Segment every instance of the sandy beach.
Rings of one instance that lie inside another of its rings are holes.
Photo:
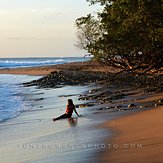
[[[67,98],[72,98],[75,104],[79,105],[83,103],[83,101],[78,101],[79,95],[85,92],[95,88],[94,83],[93,85],[77,86],[66,86],[59,88],[54,89],[46,88],[26,87],[22,95],[26,99],[24,100],[30,101],[32,105],[32,109],[22,112],[20,115],[13,119],[8,120],[0,124],[0,128],[1,132],[0,137],[0,162],[5,163],[31,163],[38,162],[42,163],[75,162],[91,162],[95,157],[97,151],[98,153],[101,149],[97,149],[92,145],[97,144],[101,144],[104,137],[108,137],[110,133],[105,131],[105,129],[101,128],[96,128],[95,126],[103,122],[109,118],[110,119],[120,115],[120,113],[114,114],[107,117],[104,113],[97,110],[89,109],[89,107],[82,107],[77,109],[78,113],[83,116],[79,118],[75,115],[70,119],[62,120],[54,123],[52,120],[55,117],[59,116],[65,112]],[[21,69],[16,70],[22,74],[16,73],[16,74],[23,75],[22,82],[28,81],[40,78],[42,76],[34,76],[32,68],[28,68],[32,71],[26,72]],[[34,69],[34,72],[37,68],[41,74],[36,71],[36,75],[45,75],[38,67]],[[15,70],[11,70],[6,74],[15,74]],[[95,159],[98,163],[99,161],[98,157]],[[0,75],[1,76],[3,79],[3,75]],[[7,77],[10,78],[10,75]]]
[[[115,69],[111,68],[107,69],[109,68],[106,66],[102,66],[98,63],[96,62],[76,62],[74,63],[70,63],[57,65],[45,66],[33,67],[15,68],[6,68],[0,69],[0,74],[9,74],[30,75],[46,75],[53,71],[69,70],[73,70],[77,71],[79,70],[86,71],[90,71],[111,72],[115,72]]]
[[[61,88],[53,89],[43,89],[27,88],[27,91],[25,91],[23,96],[32,103],[32,109],[21,113],[18,117],[9,120],[0,124],[0,128],[1,132],[0,137],[0,162],[3,163],[34,163],[38,163],[79,162],[89,162],[93,159],[97,149],[90,144],[100,144],[104,137],[109,136],[110,133],[106,132],[105,129],[99,128],[100,129],[95,128],[96,125],[104,122],[107,117],[104,119],[98,114],[93,114],[93,111],[89,110],[85,108],[78,108],[78,113],[82,115],[79,119],[74,113],[71,119],[67,119],[54,122],[53,123],[52,119],[64,113],[66,105],[67,98],[71,97],[74,101],[75,104],[80,104],[77,99],[79,94],[92,88],[89,86],[70,86]],[[110,118],[115,116],[113,114]]]
[[[110,142],[110,138],[106,143],[111,144],[110,148],[106,149],[103,155],[102,156],[104,162],[117,163],[128,163],[133,162],[138,163],[142,162],[143,163],[149,162],[147,163],[159,163],[163,162],[163,157],[162,153],[163,149],[163,117],[162,119],[163,111],[163,106],[159,106],[155,107],[151,110],[140,112],[133,115],[130,115],[104,124],[104,127],[111,128],[114,132],[111,143]],[[145,99],[144,102],[156,101],[161,98],[163,97],[163,93],[158,95],[153,96],[155,97]]]
[[[35,89],[38,87],[32,86],[27,86],[24,96],[33,103],[32,109],[15,118],[1,124],[0,129],[3,133],[0,135],[1,145],[0,154],[1,162],[5,163],[9,163],[12,161],[14,163],[34,163],[32,162],[41,163],[67,162],[109,162],[113,163],[120,162],[124,163],[131,162],[158,162],[162,162],[163,160],[161,153],[163,148],[162,141],[162,106],[162,102],[157,101],[163,98],[163,93],[143,93],[137,88],[133,88],[130,86],[116,87],[108,82],[106,86],[103,86],[103,82],[97,85],[95,84],[88,84],[84,86],[66,86],[59,88],[45,88]],[[79,71],[79,70],[96,72],[102,66],[83,62],[82,64],[77,63],[51,66],[28,68],[4,69],[0,70],[0,74],[38,75],[46,75],[54,71],[68,70]],[[74,114],[73,119],[60,121],[56,123],[52,122],[52,118],[63,113],[65,109],[65,102],[69,97],[74,99],[75,103],[79,106],[78,111],[83,116],[77,119]],[[103,144],[106,146],[111,143],[111,147],[107,148],[103,148]],[[105,66],[100,72],[106,72]],[[114,69],[108,69],[110,73],[114,72]],[[122,115],[123,117],[119,119]]]

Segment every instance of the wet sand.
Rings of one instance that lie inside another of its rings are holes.
[[[97,149],[94,145],[102,143],[104,137],[108,136],[111,134],[104,129],[100,128],[97,129],[95,126],[107,120],[118,116],[122,113],[118,113],[115,115],[106,116],[106,114],[101,113],[96,110],[90,110],[87,107],[83,108],[78,108],[78,113],[83,116],[77,119],[74,114],[72,119],[68,119],[54,122],[51,120],[55,117],[59,116],[65,112],[66,101],[70,97],[73,99],[75,104],[79,104],[83,102],[78,101],[79,95],[93,88],[90,86],[71,86],[69,87],[65,87],[54,89],[35,89],[35,87],[28,87],[26,92],[24,92],[23,96],[32,103],[32,109],[23,113],[17,117],[0,124],[0,128],[1,132],[0,137],[0,162],[7,163],[13,162],[14,163],[24,163],[26,162],[31,163],[37,162],[42,163],[49,162],[47,163],[70,162],[91,162],[94,158],[95,162],[99,162],[99,159],[95,157],[95,153],[100,151],[101,147]],[[67,64],[55,66],[51,66],[30,68],[4,69],[0,70],[0,74],[37,75],[44,75],[48,74],[52,71],[55,71],[65,69],[75,69],[81,66],[81,68],[89,70],[84,65],[90,66],[86,63],[72,64]]]
[[[24,93],[26,100],[30,100],[32,104],[32,109],[24,112],[16,118],[12,119],[0,124],[0,132],[1,130],[0,139],[0,162],[5,163],[36,163],[59,163],[66,162],[70,163],[75,162],[90,162],[94,157],[96,150],[100,150],[93,147],[92,144],[99,144],[104,138],[110,134],[104,130],[106,129],[99,128],[98,130],[95,126],[105,121],[100,114],[92,114],[93,111],[89,111],[85,108],[77,108],[78,113],[83,116],[78,119],[74,113],[72,118],[53,122],[52,118],[56,117],[64,113],[67,99],[69,96],[73,99],[75,104],[79,104],[81,103],[77,100],[78,96],[73,94],[82,93],[91,88],[90,86],[70,86],[66,87],[54,89],[36,89],[32,87],[28,88]],[[110,118],[113,118],[113,114]]]
[[[111,133],[107,131],[103,128],[97,128],[96,126],[106,121],[120,116],[121,112],[111,113],[108,116],[107,112],[101,112],[97,107],[93,108],[89,107],[85,107],[77,108],[78,113],[83,116],[77,118],[74,113],[72,119],[67,119],[54,122],[51,120],[55,117],[59,116],[65,112],[66,102],[68,98],[72,98],[77,106],[84,102],[82,101],[78,101],[79,95],[84,93],[86,91],[91,90],[95,88],[94,84],[91,85],[81,86],[67,86],[60,88],[52,89],[48,88],[44,89],[38,89],[34,87],[30,87],[24,88],[25,90],[22,95],[25,98],[23,99],[31,102],[32,106],[31,110],[23,111],[18,117],[9,120],[0,124],[0,132],[1,130],[0,139],[0,162],[5,163],[47,163],[59,163],[66,162],[70,163],[79,162],[93,162],[97,163],[101,161],[100,158],[96,157],[96,154],[102,151],[101,145],[105,137],[110,137]],[[23,81],[28,80],[39,77],[28,76],[23,79]]]

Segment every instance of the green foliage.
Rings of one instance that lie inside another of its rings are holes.
[[[99,4],[104,5],[112,2],[112,0],[86,0],[92,4],[90,5],[92,5],[96,3],[101,3]]]
[[[90,14],[85,17],[82,17],[76,20],[76,25],[79,31],[78,34],[80,37],[78,45],[85,45],[80,47],[86,50],[90,53],[94,55],[95,58],[101,62],[112,66],[119,67],[126,70],[135,70],[140,69],[148,70],[152,68],[158,68],[163,67],[163,23],[162,8],[163,10],[162,0],[134,0],[136,1],[128,0],[88,0],[91,4],[100,3],[103,7],[103,11],[99,13],[98,12],[96,17]]]

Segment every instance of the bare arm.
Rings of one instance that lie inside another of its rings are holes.
[[[76,110],[74,106],[74,110],[77,116],[79,117],[79,115]]]

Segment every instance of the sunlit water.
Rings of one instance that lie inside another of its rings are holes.
[[[0,122],[2,122],[15,117],[19,115],[22,112],[31,108],[31,103],[25,99],[23,98],[25,98],[22,94],[25,90],[26,89],[21,86],[21,84],[24,80],[24,82],[30,81],[33,79],[38,79],[39,77],[24,76],[18,75],[0,75]],[[1,58],[0,61],[0,69],[9,68],[29,67],[41,66],[52,65],[62,64],[64,63],[86,61],[90,58],[76,57],[65,58],[61,57],[56,57],[58,58]]]
[[[91,58],[77,57],[71,57],[67,58],[61,57],[57,57],[55,58],[0,58],[0,69],[5,68],[9,68],[26,67],[32,67],[39,66],[54,65],[66,63],[73,62],[87,61]]]
[[[25,81],[29,81],[33,79],[37,79],[38,77],[25,76],[21,75],[0,75],[0,122],[2,122],[15,117],[19,115],[22,111],[29,110],[31,107],[31,105],[29,101],[26,101],[24,96],[22,96],[22,94],[25,90],[26,89],[22,87],[21,83]]]

